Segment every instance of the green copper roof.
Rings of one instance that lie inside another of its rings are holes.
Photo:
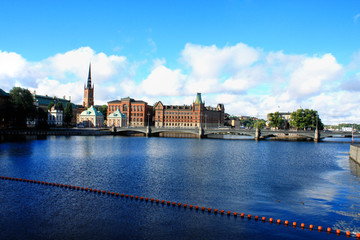
[[[0,90],[0,96],[10,96],[9,93],[7,93],[1,89]]]
[[[201,95],[201,93],[197,93],[196,99],[194,103],[197,104],[202,104]]]
[[[47,106],[52,102],[56,104],[57,102],[61,102],[64,108],[67,106],[65,105],[71,101],[66,99],[61,98],[53,97],[38,95],[34,95],[35,102],[36,100],[40,106]]]
[[[92,106],[90,107],[86,110],[81,113],[80,116],[102,116],[104,115],[93,106]]]
[[[116,110],[116,111],[110,114],[109,114],[108,118],[112,118],[110,117],[117,118],[125,118],[126,116],[126,115],[122,113],[118,110]]]

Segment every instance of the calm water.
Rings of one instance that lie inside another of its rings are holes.
[[[100,137],[64,137],[58,136],[37,140],[5,142],[0,144],[0,176],[7,176],[74,185],[164,200],[220,209],[227,211],[270,217],[297,223],[313,224],[316,229],[320,225],[325,231],[321,232],[258,221],[248,219],[181,208],[137,200],[62,188],[0,179],[0,239],[346,239],[344,235],[329,234],[325,232],[327,227],[344,231],[360,232],[360,167],[348,159],[349,143],[328,142],[324,143],[272,141],[202,139],[125,137],[104,136]]]

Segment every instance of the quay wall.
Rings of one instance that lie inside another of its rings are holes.
[[[350,147],[350,158],[352,159],[359,164],[360,164],[360,144],[352,144]]]

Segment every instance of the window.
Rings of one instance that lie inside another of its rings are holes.
[[[123,111],[127,111],[128,108],[126,104],[124,104],[123,107]]]

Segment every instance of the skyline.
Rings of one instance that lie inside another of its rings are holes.
[[[290,1],[242,1],[228,0],[209,3],[205,1],[157,2],[139,1],[128,2],[68,1],[55,2],[39,1],[34,3],[23,1],[3,1],[0,17],[0,40],[0,88],[8,92],[14,85],[24,87],[43,95],[71,97],[72,102],[81,104],[83,99],[83,87],[87,80],[88,66],[91,61],[96,106],[109,101],[129,96],[136,99],[142,99],[151,105],[160,100],[165,104],[191,104],[197,91],[201,92],[207,105],[224,104],[226,113],[237,115],[248,115],[266,118],[267,113],[276,111],[291,112],[301,107],[317,110],[324,124],[336,124],[342,122],[360,123],[360,112],[358,107],[360,100],[360,49],[358,45],[360,38],[360,1],[354,1]]]

